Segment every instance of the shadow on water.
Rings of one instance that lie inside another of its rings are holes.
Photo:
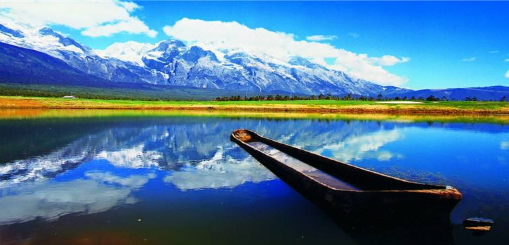
[[[408,208],[414,211],[415,216],[410,216],[404,217],[397,215],[390,215],[386,216],[381,219],[368,216],[362,214],[345,218],[344,214],[332,209],[328,206],[323,204],[322,200],[317,200],[311,197],[301,190],[297,189],[290,184],[293,188],[322,210],[332,221],[354,240],[356,244],[363,245],[373,244],[374,245],[399,244],[404,245],[408,244],[445,245],[455,244],[453,236],[453,229],[460,229],[463,227],[454,227],[450,221],[450,214],[437,210],[438,215],[432,215],[436,218],[432,220],[426,219],[429,217],[422,217],[418,214],[428,207],[416,206]]]
[[[416,214],[416,217],[410,217],[388,216],[383,219],[378,219],[372,218],[362,215],[359,217],[350,217],[347,219],[342,215],[338,215],[337,211],[324,206],[314,199],[306,197],[328,215],[331,220],[355,241],[358,245],[379,244],[423,244],[445,245],[454,244],[453,229],[460,229],[463,227],[454,227],[450,221],[449,214],[443,214],[443,217],[439,218],[433,222],[423,222]],[[420,211],[418,206],[413,208],[417,214]]]

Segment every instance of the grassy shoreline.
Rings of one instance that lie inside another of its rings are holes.
[[[118,109],[109,110],[105,109],[82,109],[78,110],[72,109],[0,109],[0,121],[5,120],[36,119],[80,118],[106,118],[129,117],[198,117],[231,118],[246,119],[244,118],[257,119],[286,120],[350,120],[373,121],[417,122],[436,123],[490,123],[504,125],[509,125],[509,115],[412,115],[382,114],[349,114],[327,113],[295,113],[289,112],[285,113],[275,112],[250,112],[228,111],[218,111],[208,110],[204,111],[196,110],[140,110]]]
[[[426,102],[420,104],[386,104],[370,101],[336,101],[332,100],[296,101],[157,101],[123,100],[77,99],[70,99],[42,97],[0,96],[0,109],[70,109],[145,110],[159,110],[212,111],[237,112],[312,113],[370,114],[436,115],[509,115],[509,102],[454,101]]]

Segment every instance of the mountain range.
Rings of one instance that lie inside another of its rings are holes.
[[[463,99],[467,96],[490,100],[497,100],[504,96],[509,96],[509,88],[500,86],[479,88],[469,88],[438,90],[421,90],[417,91],[390,86],[384,86],[360,79],[356,79],[343,72],[331,69],[315,63],[303,57],[293,57],[287,61],[282,61],[268,55],[252,54],[239,50],[211,50],[195,45],[189,45],[177,39],[164,40],[156,44],[147,44],[134,42],[116,43],[103,50],[94,50],[47,27],[39,29],[12,23],[8,26],[0,23],[0,83],[50,84],[57,85],[73,85],[97,87],[125,87],[132,88],[149,86],[153,89],[173,87],[198,88],[208,90],[226,90],[242,93],[313,95],[323,94],[342,95],[350,94],[358,96],[376,96],[380,94],[386,97],[405,96],[425,97],[432,95],[440,98],[444,96],[450,99]]]

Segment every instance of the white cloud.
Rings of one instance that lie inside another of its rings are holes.
[[[467,62],[472,62],[476,60],[478,58],[476,57],[467,57],[469,58],[464,58],[460,61]]]
[[[505,73],[505,77],[508,78],[509,78],[509,70]]]
[[[83,31],[82,35],[95,37],[100,36],[110,36],[115,33],[126,32],[135,34],[136,33],[144,33],[150,37],[154,37],[158,34],[156,31],[148,29],[145,23],[136,18],[131,18],[131,19],[113,24],[108,24],[97,26],[91,27]]]
[[[294,56],[304,57],[322,65],[345,72],[355,78],[368,80],[379,84],[399,86],[407,82],[406,78],[395,75],[382,68],[383,65],[391,64],[387,58],[379,58],[369,57],[365,54],[358,54],[323,43],[303,41],[299,41],[295,40],[294,35],[287,33],[270,31],[263,28],[250,28],[236,22],[206,21],[185,18],[178,21],[172,26],[166,26],[162,29],[169,36],[191,43],[204,46],[216,50],[240,50],[251,54],[260,55],[269,55],[280,60],[287,60]],[[335,64],[329,66],[325,61],[326,58],[336,58]],[[400,63],[408,61],[408,58],[402,58],[395,62]]]
[[[16,1],[2,1],[0,4],[1,15],[8,17],[16,22],[28,23],[35,26],[62,25],[82,31],[82,35],[95,37],[100,36],[109,36],[116,33],[125,32],[133,34],[144,34],[154,38],[158,33],[152,30],[142,21],[137,17],[132,15],[132,12],[140,8],[135,2],[115,0],[68,0],[64,1],[44,0],[18,0]]]
[[[324,41],[337,39],[337,36],[335,35],[311,35],[313,36],[308,36],[307,35],[306,40],[313,41]]]
[[[405,57],[397,58],[397,57],[390,55],[385,55],[379,58],[375,57],[370,59],[372,62],[378,64],[382,66],[392,66],[399,63],[405,63],[411,60],[409,59],[411,58]]]
[[[140,8],[140,6],[133,2],[123,2],[119,1],[118,3],[128,11],[131,12],[139,8]]]
[[[493,50],[488,53],[493,54],[499,53],[499,51],[497,50]]]
[[[504,60],[505,62],[509,62],[509,58]]]
[[[349,36],[353,38],[357,38],[360,37],[360,34],[356,33],[348,33]]]

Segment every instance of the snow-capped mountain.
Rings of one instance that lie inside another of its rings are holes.
[[[333,94],[338,95],[350,93],[360,95],[376,95],[381,92],[386,92],[395,88],[381,86],[367,81],[354,79],[343,72],[330,69],[301,57],[293,57],[288,61],[277,60],[267,55],[256,55],[236,50],[211,50],[195,45],[188,45],[178,40],[166,40],[153,45],[133,42],[119,43],[114,44],[104,50],[93,50],[86,46],[49,28],[36,29],[9,23],[9,25],[0,24],[0,42],[41,52],[61,60],[70,66],[87,74],[115,83],[134,83],[234,90],[241,91],[253,91],[267,93],[324,94]]]
[[[81,45],[72,39],[63,36],[55,32],[49,28],[44,28],[37,30],[30,28],[22,28],[21,24],[16,27],[21,29],[14,29],[0,24],[0,42],[2,42],[16,46],[39,51],[61,59],[63,58],[62,53],[73,53],[76,55],[86,56],[91,54],[90,49]]]
[[[156,46],[152,44],[143,43],[139,43],[131,41],[124,43],[115,43],[111,45],[107,48],[103,50],[94,50],[98,55],[104,58],[116,58],[123,61],[130,62],[137,64],[141,66],[144,66],[142,59],[146,54]]]
[[[148,83],[155,84],[164,83],[165,77],[159,72],[146,69],[130,62],[126,62],[115,58],[103,58],[90,48],[80,44],[76,41],[52,30],[46,27],[39,29],[35,29],[31,27],[25,27],[21,25],[15,25],[16,29],[11,26],[7,26],[0,23],[0,42],[16,46],[41,52],[66,62],[70,66],[87,74],[114,82],[129,83]]]

